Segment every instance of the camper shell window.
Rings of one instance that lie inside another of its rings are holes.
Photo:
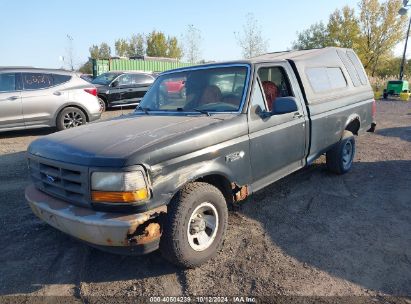
[[[306,69],[306,74],[309,81],[314,92],[318,93],[344,88],[348,85],[342,71],[339,67],[313,67]]]

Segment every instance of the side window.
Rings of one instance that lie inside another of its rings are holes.
[[[69,75],[53,74],[52,73],[53,81],[54,85],[59,85],[63,83],[68,82],[71,78],[71,76]]]
[[[263,67],[258,70],[258,75],[261,81],[262,86],[269,110],[271,111],[273,103],[277,97],[282,97],[293,96],[289,80],[284,68],[280,67]]]
[[[153,79],[150,77],[146,75],[141,75],[135,74],[133,75],[132,76],[132,83],[133,85],[144,84],[148,84],[153,82]]]
[[[132,75],[130,74],[124,74],[120,76],[118,80],[119,82],[119,86],[124,86],[131,85],[132,83]]]
[[[358,58],[353,51],[349,51],[348,49],[347,54],[347,55],[350,60],[354,66],[355,70],[356,70],[358,75],[360,79],[362,84],[365,85],[368,83],[366,73],[365,75],[364,70],[362,64]]]
[[[22,74],[22,78],[23,86],[24,90],[31,90],[44,89],[53,86],[53,80],[52,75],[48,74],[38,73],[24,73]]]
[[[313,68],[306,68],[306,74],[313,89],[316,93],[319,93],[336,89],[340,89],[346,87],[347,83],[342,71],[339,67],[317,67]]]
[[[348,72],[350,77],[352,81],[354,86],[357,87],[361,85],[360,79],[358,74],[354,66],[348,57],[346,52],[342,50],[337,50],[337,52],[341,59]]]
[[[260,80],[259,82],[257,78],[253,88],[251,103],[251,113],[256,114],[260,113],[262,111],[266,110],[266,106],[265,101],[263,95],[262,89],[260,85]]]
[[[16,91],[16,74],[14,73],[2,73],[4,74],[0,74],[0,92],[11,92]]]

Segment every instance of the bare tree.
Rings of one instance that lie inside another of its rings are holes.
[[[202,40],[201,31],[195,27],[193,26],[195,25],[189,24],[187,30],[184,36],[184,51],[186,59],[189,63],[196,63],[200,60],[201,54],[201,44]]]
[[[256,19],[252,13],[248,13],[246,16],[246,22],[243,26],[243,33],[234,32],[238,44],[242,49],[242,54],[244,58],[250,58],[261,54],[266,52],[267,48],[268,42],[262,35],[261,27],[259,25]]]

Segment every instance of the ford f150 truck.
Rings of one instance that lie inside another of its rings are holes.
[[[185,267],[196,267],[215,255],[222,243],[227,226],[228,205],[245,199],[253,193],[289,174],[310,164],[322,154],[326,154],[326,166],[338,175],[348,172],[352,166],[355,152],[354,136],[372,126],[375,107],[372,90],[362,65],[351,49],[325,48],[323,49],[270,53],[249,60],[202,65],[168,71],[159,76],[134,112],[129,115],[49,135],[36,140],[28,147],[28,164],[33,183],[27,187],[25,196],[34,213],[52,226],[91,245],[111,252],[123,254],[141,254],[160,249],[166,259]],[[185,94],[171,94],[167,86],[170,81],[179,81],[185,85]]]

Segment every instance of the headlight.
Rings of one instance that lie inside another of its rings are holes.
[[[91,176],[91,190],[92,201],[97,202],[122,203],[131,203],[148,199],[149,195],[148,189],[143,172],[139,171],[133,171],[131,172],[94,172]]]

